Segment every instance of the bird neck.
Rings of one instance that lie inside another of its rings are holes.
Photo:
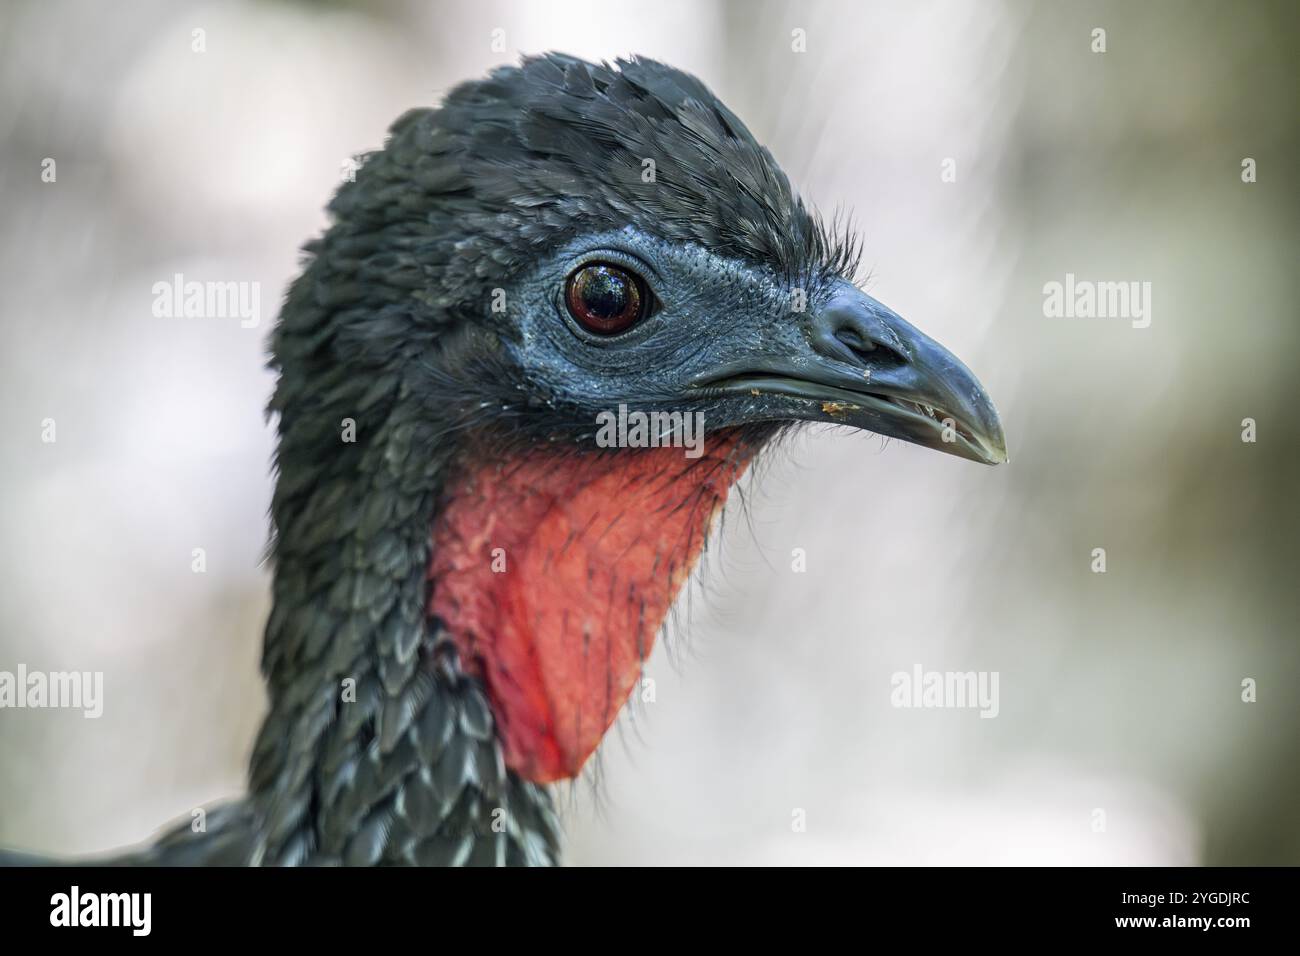
[[[733,435],[717,435],[698,459],[686,458],[681,448],[576,452],[522,451],[500,458],[490,444],[453,442],[399,381],[362,413],[300,416],[295,402],[281,409],[280,473],[272,508],[276,528],[274,596],[262,660],[271,704],[251,759],[250,786],[259,820],[261,862],[551,862],[556,853],[558,827],[544,783],[576,774],[626,701],[667,610],[703,546],[711,520],[749,459],[748,446]]]
[[[355,439],[328,455],[307,456],[315,480],[298,474],[296,420],[282,421],[281,472],[275,497],[276,573],[263,657],[271,707],[254,751],[250,786],[261,818],[262,862],[549,862],[555,858],[558,828],[544,783],[575,775],[603,736],[633,688],[663,619],[702,548],[712,519],[749,459],[748,446],[735,435],[717,435],[698,459],[686,458],[680,448],[586,452],[526,451],[501,459],[488,446],[439,443],[439,428],[395,388],[392,401],[355,420]]]
[[[551,862],[555,859],[558,829],[547,792],[506,772],[481,684],[461,670],[455,646],[427,620],[430,527],[454,445],[440,440],[437,422],[410,395],[402,373],[364,377],[349,369],[339,376],[324,356],[319,366],[285,362],[272,407],[279,415],[278,476],[272,507],[275,530],[273,600],[262,655],[270,706],[250,762],[250,796],[257,822],[253,861],[266,863],[339,862],[352,863]],[[305,321],[292,296],[281,327]],[[290,352],[282,341],[277,355]]]

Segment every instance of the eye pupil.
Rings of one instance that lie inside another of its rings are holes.
[[[615,318],[626,312],[632,293],[630,285],[625,278],[604,267],[597,267],[583,271],[580,289],[580,295],[584,306],[590,314],[605,319]]]
[[[571,315],[587,330],[596,334],[611,335],[624,331],[642,318],[647,297],[643,292],[640,280],[628,271],[617,266],[603,263],[582,266],[569,277],[566,292],[566,303]]]

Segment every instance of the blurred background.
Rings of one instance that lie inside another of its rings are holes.
[[[642,52],[699,75],[768,145],[806,198],[824,210],[851,209],[863,235],[869,291],[964,358],[996,399],[1008,436],[1012,464],[993,470],[872,436],[811,430],[764,462],[679,617],[685,625],[650,661],[657,693],[605,743],[598,775],[561,793],[570,863],[1300,864],[1300,715],[1297,311],[1300,8],[1291,3],[765,2],[72,2],[52,0],[0,6],[0,541],[0,669],[104,671],[105,707],[98,721],[71,710],[0,710],[0,845],[77,854],[144,840],[165,821],[239,790],[264,701],[257,666],[270,577],[261,560],[270,492],[265,341],[281,295],[349,157],[377,147],[396,115],[521,54],[556,49],[595,59]],[[152,286],[173,277],[260,282],[262,322],[155,318]],[[891,707],[890,676],[922,668],[999,673],[999,713]],[[1045,318],[1043,285],[1079,279],[1151,282],[1151,320]],[[1106,548],[1107,572],[1093,573],[1093,548]],[[1256,420],[1257,442],[1242,442],[1242,419]],[[192,573],[192,549],[202,547],[208,572]]]

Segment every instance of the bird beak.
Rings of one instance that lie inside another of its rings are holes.
[[[692,383],[708,397],[733,396],[747,400],[739,415],[741,420],[809,420],[849,425],[985,464],[998,464],[1008,460],[1004,434],[997,412],[982,385],[958,358],[879,302],[844,282],[820,309],[805,315],[804,334],[775,354],[767,352],[725,363]]]

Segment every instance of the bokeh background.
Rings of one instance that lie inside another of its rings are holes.
[[[677,633],[651,660],[657,695],[604,746],[598,776],[562,793],[570,863],[1300,864],[1300,715],[1297,310],[1300,8],[1291,3],[765,2],[75,2],[48,0],[0,6],[0,669],[103,670],[107,704],[98,722],[71,711],[0,711],[0,845],[75,854],[143,840],[163,822],[242,787],[244,765],[264,703],[256,664],[270,581],[262,561],[270,488],[264,340],[303,241],[317,232],[346,158],[379,146],[393,117],[523,53],[557,49],[596,59],[643,52],[700,75],[770,147],[805,197],[825,210],[851,209],[864,237],[869,291],[965,358],[999,404],[1012,464],[992,470],[871,436],[813,429],[769,460],[729,520]],[[889,675],[919,663],[927,670],[997,670],[1001,714],[892,708]],[[154,318],[151,287],[179,272],[191,278],[261,282],[263,322]],[[1044,317],[1042,286],[1070,272],[1087,280],[1152,282],[1152,324]],[[191,573],[194,547],[207,550],[207,574]],[[1107,549],[1107,573],[1090,570],[1095,547]],[[792,548],[806,550],[807,572],[791,571]],[[1243,679],[1258,681],[1258,701],[1241,701]],[[57,442],[40,441],[44,418],[56,419]],[[1242,183],[1244,158],[1257,161],[1258,182]],[[45,157],[57,160],[57,182],[40,180]],[[1240,440],[1246,417],[1257,420],[1258,441]],[[792,30],[805,30],[806,53],[792,52]]]

